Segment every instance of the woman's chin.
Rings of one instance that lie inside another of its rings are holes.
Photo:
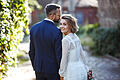
[[[66,32],[64,31],[60,31],[64,34]]]

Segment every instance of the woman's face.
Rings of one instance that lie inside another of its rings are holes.
[[[60,22],[60,26],[61,32],[65,34],[66,35],[71,32],[70,27],[65,19],[61,19]]]

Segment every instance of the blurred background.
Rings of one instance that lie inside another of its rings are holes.
[[[45,15],[44,14],[44,8],[46,4],[51,3],[57,3],[61,5],[62,7],[62,13],[69,13],[73,15],[78,19],[78,23],[81,25],[90,24],[94,24],[98,22],[97,12],[98,4],[97,0],[45,0],[41,1],[43,0],[38,0],[38,3],[42,5],[42,9],[41,10],[35,9],[32,13],[32,20],[34,21],[33,23],[40,20],[44,19]]]
[[[95,80],[120,80],[120,43],[119,45],[120,39],[120,1],[118,0],[0,0],[0,80],[35,80],[35,77],[28,54],[29,50],[29,43],[30,41],[29,36],[29,32],[33,24],[34,24],[42,20],[46,17],[45,14],[44,10],[45,6],[49,3],[55,3],[61,5],[62,9],[62,14],[66,13],[71,14],[77,18],[79,26],[79,31],[76,33],[79,37],[81,41],[83,47],[87,54],[86,58],[88,66],[93,70],[93,75],[95,78]]]

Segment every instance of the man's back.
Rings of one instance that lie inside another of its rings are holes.
[[[31,46],[32,44],[31,50],[29,54],[30,54],[33,67],[36,72],[52,73],[57,73],[58,71],[61,58],[61,43],[62,35],[59,29],[55,26],[53,22],[45,20],[42,21],[42,22],[35,24],[32,28],[30,33],[31,37],[30,36],[31,42]]]

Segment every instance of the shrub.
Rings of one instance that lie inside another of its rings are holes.
[[[16,60],[16,53],[15,55],[17,47],[17,46],[20,42],[22,39],[24,34],[23,31],[23,27],[28,33],[28,26],[27,28],[29,21],[28,17],[29,13],[30,10],[28,6],[27,0],[0,0],[0,80],[5,76],[7,71],[8,71],[10,66],[15,66]]]
[[[120,48],[119,50],[120,46],[120,43],[119,45],[120,39],[120,35],[118,29],[119,28],[110,28],[100,27],[96,29],[95,29],[92,34],[93,35],[89,35],[93,38],[93,40],[95,43],[94,47],[92,47],[93,53],[100,55],[104,55],[109,54],[113,56],[115,56],[116,53],[120,53]]]
[[[104,55],[109,54],[113,56],[118,57],[120,58],[120,43],[119,45],[120,39],[120,22],[118,22],[117,25],[118,26],[114,28],[113,26],[113,28],[99,27],[99,24],[90,24],[85,26],[81,26],[79,27],[79,31],[77,33],[78,36],[80,36],[82,44],[89,46],[93,54],[98,55]]]
[[[91,24],[83,26],[80,26],[78,31],[77,34],[80,35],[92,33],[93,30],[99,27],[99,24],[97,23],[95,24]]]

